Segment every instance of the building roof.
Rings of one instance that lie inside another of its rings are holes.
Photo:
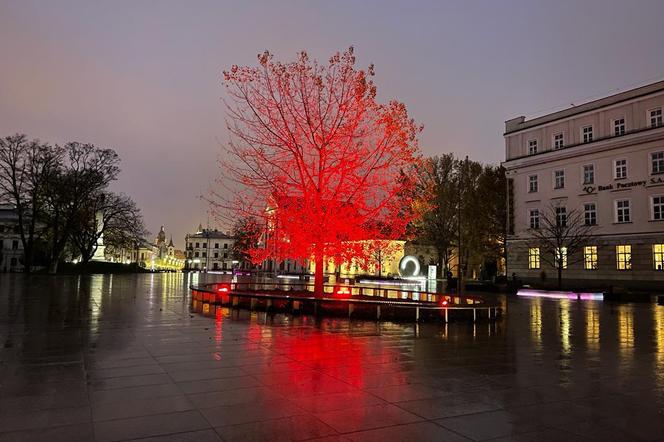
[[[234,239],[229,235],[223,232],[216,229],[200,229],[202,230],[194,234],[188,234],[186,237],[189,239],[194,239],[198,238],[207,239]]]
[[[531,128],[564,118],[592,111],[626,101],[656,93],[664,91],[664,80],[649,84],[588,102],[542,116],[527,120],[525,116],[521,116],[505,121],[505,135]]]

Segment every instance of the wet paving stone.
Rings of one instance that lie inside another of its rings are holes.
[[[0,441],[250,441],[254,440],[387,441],[451,441],[488,440],[507,441],[664,440],[664,307],[641,304],[508,299],[508,315],[498,322],[401,324],[289,315],[221,309],[206,316],[191,311],[188,286],[204,276],[192,274],[149,274],[143,275],[43,276],[3,275],[0,279],[0,342],[7,344],[0,348]]]

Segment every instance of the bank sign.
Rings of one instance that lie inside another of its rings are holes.
[[[602,191],[607,191],[625,189],[635,187],[646,187],[649,185],[653,185],[664,184],[664,177],[653,177],[648,180],[627,182],[619,182],[615,184],[592,186],[584,186],[583,191],[589,194],[595,193],[595,191],[601,192]]]

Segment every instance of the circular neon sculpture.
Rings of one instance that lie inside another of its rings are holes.
[[[400,260],[399,265],[399,274],[404,277],[409,276],[420,276],[420,264],[418,259],[414,256],[410,255],[406,255]],[[411,274],[406,273],[407,265],[412,262],[414,267]]]

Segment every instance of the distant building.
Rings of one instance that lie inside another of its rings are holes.
[[[19,272],[25,270],[22,263],[23,253],[23,245],[20,237],[18,225],[18,215],[13,205],[2,204],[0,207],[0,272]]]
[[[185,255],[183,251],[175,249],[172,238],[166,243],[166,233],[163,225],[153,243],[144,239],[135,242],[131,248],[127,247],[117,249],[109,246],[106,247],[106,260],[112,262],[119,262],[128,264],[132,263],[136,263],[140,266],[152,270],[166,270],[177,271],[182,270],[185,266]]]
[[[557,270],[545,264],[538,246],[532,243],[530,229],[538,228],[543,212],[553,205],[562,221],[572,209],[581,212],[586,223],[596,225],[592,239],[585,244],[580,256],[568,259],[570,265],[565,264],[564,279],[578,281],[590,285],[622,285],[628,287],[649,287],[662,289],[664,283],[664,80],[530,120],[520,117],[505,122],[506,169],[508,176],[508,274],[515,273],[524,280],[541,278],[543,273],[553,276]]]
[[[229,232],[224,233],[216,229],[204,229],[200,224],[196,232],[185,236],[185,255],[186,259],[185,266],[185,270],[214,271],[225,270],[230,271],[235,267],[239,265],[244,268],[245,263],[240,263],[233,259],[232,252],[234,241]]]

